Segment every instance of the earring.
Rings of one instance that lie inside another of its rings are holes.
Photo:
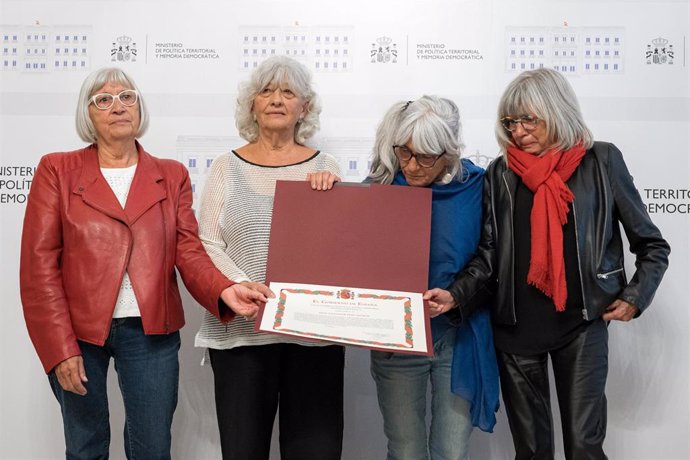
[[[257,120],[257,118],[255,113],[252,114],[253,120],[255,123]]]
[[[442,184],[444,184],[444,185],[449,183],[452,181],[453,177],[450,172],[447,172],[443,177],[441,180]]]

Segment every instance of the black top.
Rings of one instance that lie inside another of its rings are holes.
[[[572,341],[587,324],[582,315],[582,292],[578,267],[576,238],[572,207],[568,214],[568,221],[563,227],[565,272],[568,295],[564,312],[558,312],[552,300],[535,287],[526,282],[529,269],[531,242],[531,224],[530,217],[534,195],[520,180],[517,190],[514,211],[515,301],[516,325],[494,325],[494,335],[496,348],[504,352],[523,355],[531,355],[556,349]]]

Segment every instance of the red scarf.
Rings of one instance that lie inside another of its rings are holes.
[[[535,194],[530,218],[531,226],[531,255],[527,281],[553,300],[557,311],[564,311],[567,298],[567,290],[563,249],[563,225],[567,222],[568,206],[575,197],[565,183],[571,176],[579,164],[585,153],[584,147],[580,144],[566,151],[549,151],[540,157],[523,151],[513,146],[507,146],[509,168],[517,174],[525,185]]]

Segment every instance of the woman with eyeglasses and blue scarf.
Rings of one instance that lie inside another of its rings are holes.
[[[452,101],[434,96],[424,96],[416,101],[400,102],[391,107],[378,127],[370,172],[365,182],[432,188],[432,204],[429,288],[437,288],[425,293],[431,324],[434,353],[432,357],[376,351],[371,352],[371,371],[375,381],[387,439],[389,460],[468,459],[470,433],[474,426],[489,432],[493,429],[498,402],[498,378],[487,309],[481,309],[469,317],[460,318],[436,300],[436,292],[451,285],[455,276],[473,256],[480,236],[483,169],[466,159],[461,159],[462,143],[458,108]],[[427,431],[427,389],[431,382],[431,425]]]

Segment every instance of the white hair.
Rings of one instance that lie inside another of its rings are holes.
[[[393,151],[393,145],[404,145],[410,141],[418,152],[433,155],[440,155],[444,153],[447,159],[449,179],[455,178],[462,174],[460,158],[464,146],[462,139],[459,111],[455,103],[449,99],[426,95],[415,101],[401,101],[394,104],[384,116],[377,129],[369,176],[371,181],[390,185],[400,168],[400,164]]]
[[[140,116],[140,120],[135,139],[143,136],[148,127],[149,117],[146,105],[143,96],[137,87],[133,79],[122,70],[118,68],[110,67],[97,70],[88,75],[82,84],[78,100],[76,112],[76,129],[80,138],[86,142],[93,143],[97,141],[95,128],[89,114],[89,105],[94,94],[107,83],[118,83],[137,92],[138,105]]]
[[[296,125],[294,138],[296,143],[302,145],[319,130],[320,126],[319,116],[321,111],[321,105],[319,97],[312,88],[312,78],[310,73],[304,65],[293,59],[281,55],[265,59],[252,73],[249,81],[240,84],[235,115],[235,123],[241,137],[251,143],[258,139],[259,127],[253,115],[253,104],[256,97],[263,89],[272,84],[286,85],[290,89],[299,97],[305,101],[305,115]]]
[[[498,118],[495,128],[496,137],[501,151],[505,155],[508,145],[513,144],[512,135],[500,124],[500,118],[507,116],[517,117],[528,114],[534,115],[545,122],[548,143],[560,150],[567,150],[582,142],[585,149],[589,149],[593,144],[593,136],[583,119],[577,98],[572,87],[566,78],[560,73],[554,70],[545,68],[522,72],[508,86],[501,97],[498,108]]]

